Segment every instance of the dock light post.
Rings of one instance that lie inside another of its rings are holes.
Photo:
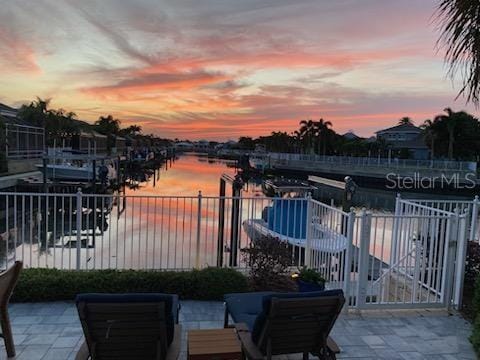
[[[353,197],[355,193],[358,186],[349,175],[344,178],[345,184],[343,196],[342,201],[342,211],[346,213],[350,213],[352,211],[352,207]],[[341,226],[342,234],[346,236],[348,232],[349,222],[342,216],[342,222]]]
[[[358,187],[358,186],[353,180],[350,176],[346,176],[344,180],[345,182],[345,187],[342,202],[342,210],[347,213],[349,212],[352,205],[353,197]]]

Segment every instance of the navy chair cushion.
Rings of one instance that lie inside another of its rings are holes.
[[[178,295],[171,294],[151,293],[139,293],[117,294],[89,293],[84,294],[78,294],[75,300],[77,304],[81,302],[90,303],[146,303],[165,302],[165,311],[167,338],[167,343],[170,345],[173,340],[174,334],[174,327],[175,323],[178,323],[178,318],[179,302]]]
[[[298,299],[319,297],[336,296],[343,295],[343,290],[339,289],[335,289],[333,290],[329,290],[313,292],[306,292],[302,293],[297,292],[293,293],[276,293],[264,295],[262,299],[262,306],[261,310],[258,314],[251,330],[252,335],[252,339],[254,343],[258,343],[260,336],[265,324],[271,306],[271,302],[273,298],[284,299]]]
[[[250,331],[252,331],[256,319],[258,315],[262,310],[264,296],[274,294],[274,292],[253,292],[251,293],[233,293],[224,295],[225,304],[228,312],[231,316],[235,323],[245,323],[248,327]]]

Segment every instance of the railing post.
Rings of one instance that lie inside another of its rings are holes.
[[[476,241],[477,224],[479,216],[479,206],[480,204],[479,197],[480,196],[476,195],[473,201],[471,218],[470,233],[469,240],[472,241]]]
[[[307,201],[306,232],[306,236],[305,259],[305,266],[310,267],[311,267],[311,244],[312,232],[313,216],[312,207],[313,203],[312,202],[312,198],[310,193],[308,193],[307,196]]]
[[[443,301],[448,310],[451,308],[452,302],[452,290],[455,271],[454,266],[455,268],[455,250],[458,233],[459,219],[459,211],[456,207],[454,214],[450,214],[447,226],[447,230],[448,238],[445,244],[445,252],[446,254],[445,265],[442,272],[442,289]]]
[[[454,305],[456,310],[460,310],[462,306],[464,281],[465,269],[465,264],[467,249],[467,222],[468,212],[466,212],[459,217],[459,221],[457,243],[457,251],[456,255],[455,268]]]
[[[344,306],[344,311],[347,312],[350,305],[350,284],[352,263],[353,238],[356,215],[352,207],[347,216],[346,246],[344,265],[344,277],[343,281],[344,283],[343,287],[344,295],[346,299],[346,306]]]
[[[367,296],[368,279],[369,259],[370,254],[369,254],[371,231],[371,221],[372,215],[364,209],[362,209],[361,218],[361,231],[359,248],[358,271],[358,284],[356,298],[357,296],[356,302],[357,308],[361,309],[365,305]]]
[[[81,242],[82,220],[82,193],[81,188],[78,188],[78,190],[76,194],[76,269],[79,270],[81,269]]]
[[[396,262],[398,243],[398,235],[401,212],[401,206],[402,206],[400,193],[398,193],[395,200],[395,212],[393,221],[392,236],[391,252],[392,254],[391,259],[391,263],[395,263]]]
[[[223,267],[224,243],[225,214],[225,204],[226,182],[222,176],[220,179],[219,202],[219,208],[218,215],[219,213],[218,224],[218,229],[217,250],[217,267]]]
[[[200,268],[200,249],[201,229],[202,209],[202,193],[203,192],[199,191],[198,195],[198,199],[197,220],[197,225],[196,244],[195,265],[196,268]]]

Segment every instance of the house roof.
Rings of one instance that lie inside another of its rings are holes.
[[[0,110],[0,120],[4,122],[6,124],[17,125],[35,127],[30,123],[12,114],[10,114],[6,112],[1,112]]]
[[[0,103],[0,111],[1,111],[15,112],[15,114],[18,110],[9,106],[6,105],[2,103]]]
[[[380,130],[376,132],[376,134],[380,134],[390,132],[414,132],[421,133],[422,130],[418,127],[412,124],[400,124],[389,128]]]
[[[343,134],[343,137],[350,140],[357,139],[361,138],[352,131],[348,131],[347,133]]]

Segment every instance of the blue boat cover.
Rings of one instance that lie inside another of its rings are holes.
[[[306,235],[307,199],[274,199],[272,206],[267,208],[267,217],[266,221],[268,225],[269,230],[276,232],[282,235],[298,239],[305,239]]]

